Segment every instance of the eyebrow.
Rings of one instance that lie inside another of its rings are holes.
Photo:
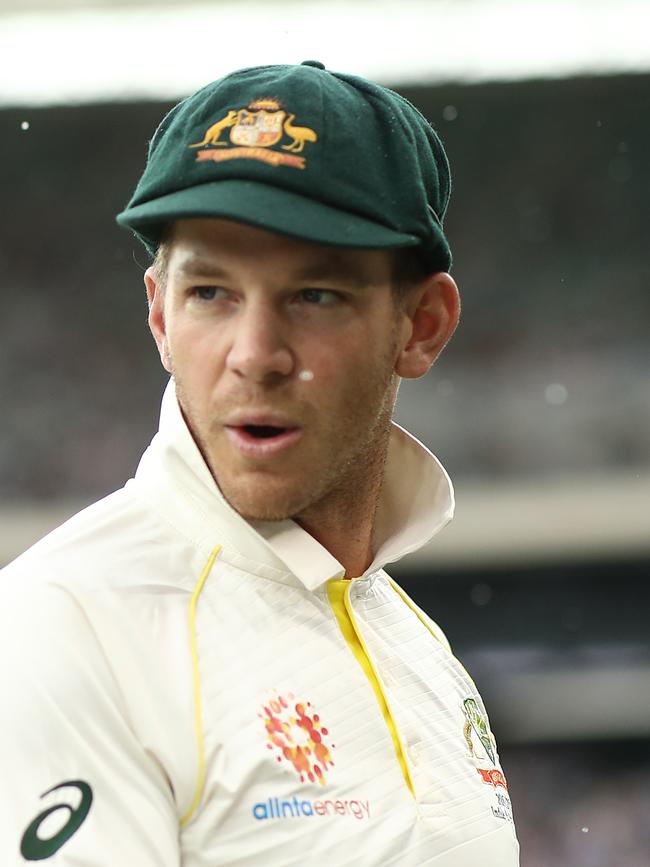
[[[337,255],[310,263],[296,271],[293,276],[296,281],[301,282],[312,281],[322,283],[332,281],[361,288],[371,283],[372,279],[365,269],[357,263],[342,260]]]
[[[184,276],[223,277],[227,277],[227,271],[214,261],[204,258],[197,254],[190,254],[181,261],[177,268],[178,273]]]
[[[299,282],[324,282],[332,281],[360,288],[373,282],[366,270],[355,262],[342,260],[337,253],[309,263],[295,271],[291,276],[292,281]],[[197,254],[190,254],[177,265],[178,273],[184,276],[196,276],[214,278],[229,278],[229,272],[217,262]]]

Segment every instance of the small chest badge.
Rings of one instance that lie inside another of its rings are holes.
[[[230,110],[207,129],[201,141],[189,144],[188,148],[200,148],[195,160],[221,162],[232,159],[255,159],[275,166],[283,165],[304,169],[307,159],[294,155],[303,152],[306,144],[318,142],[318,135],[313,129],[295,124],[296,115],[286,111],[277,99],[257,99],[244,108]],[[284,138],[289,139],[288,143],[280,144]],[[280,145],[280,149],[272,150],[276,145]]]
[[[475,699],[468,698],[463,701],[463,711],[466,719],[464,726],[464,736],[471,755],[476,757],[480,748],[475,742],[475,737],[485,751],[493,765],[496,763],[494,744],[486,718],[479,708]]]

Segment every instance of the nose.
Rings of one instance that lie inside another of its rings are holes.
[[[295,367],[295,360],[287,339],[287,335],[280,316],[272,309],[271,305],[254,302],[244,305],[232,324],[233,330],[226,362],[229,370],[244,378],[257,383],[283,378],[291,375]]]

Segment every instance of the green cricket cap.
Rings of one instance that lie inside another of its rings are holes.
[[[418,247],[423,259],[433,270],[450,270],[451,252],[442,227],[451,189],[450,168],[441,140],[424,116],[405,98],[391,90],[359,77],[326,70],[321,62],[307,60],[303,64],[263,66],[236,71],[204,87],[179,103],[164,117],[150,142],[146,167],[126,208],[116,217],[119,224],[132,230],[153,256],[165,225],[173,220],[195,217],[222,217],[311,242],[359,248]]]

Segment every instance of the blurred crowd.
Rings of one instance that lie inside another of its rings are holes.
[[[576,745],[527,747],[502,752],[513,802],[517,831],[521,846],[521,867],[648,867],[650,860],[650,743],[629,741],[624,743],[609,744],[605,742],[589,746]]]

